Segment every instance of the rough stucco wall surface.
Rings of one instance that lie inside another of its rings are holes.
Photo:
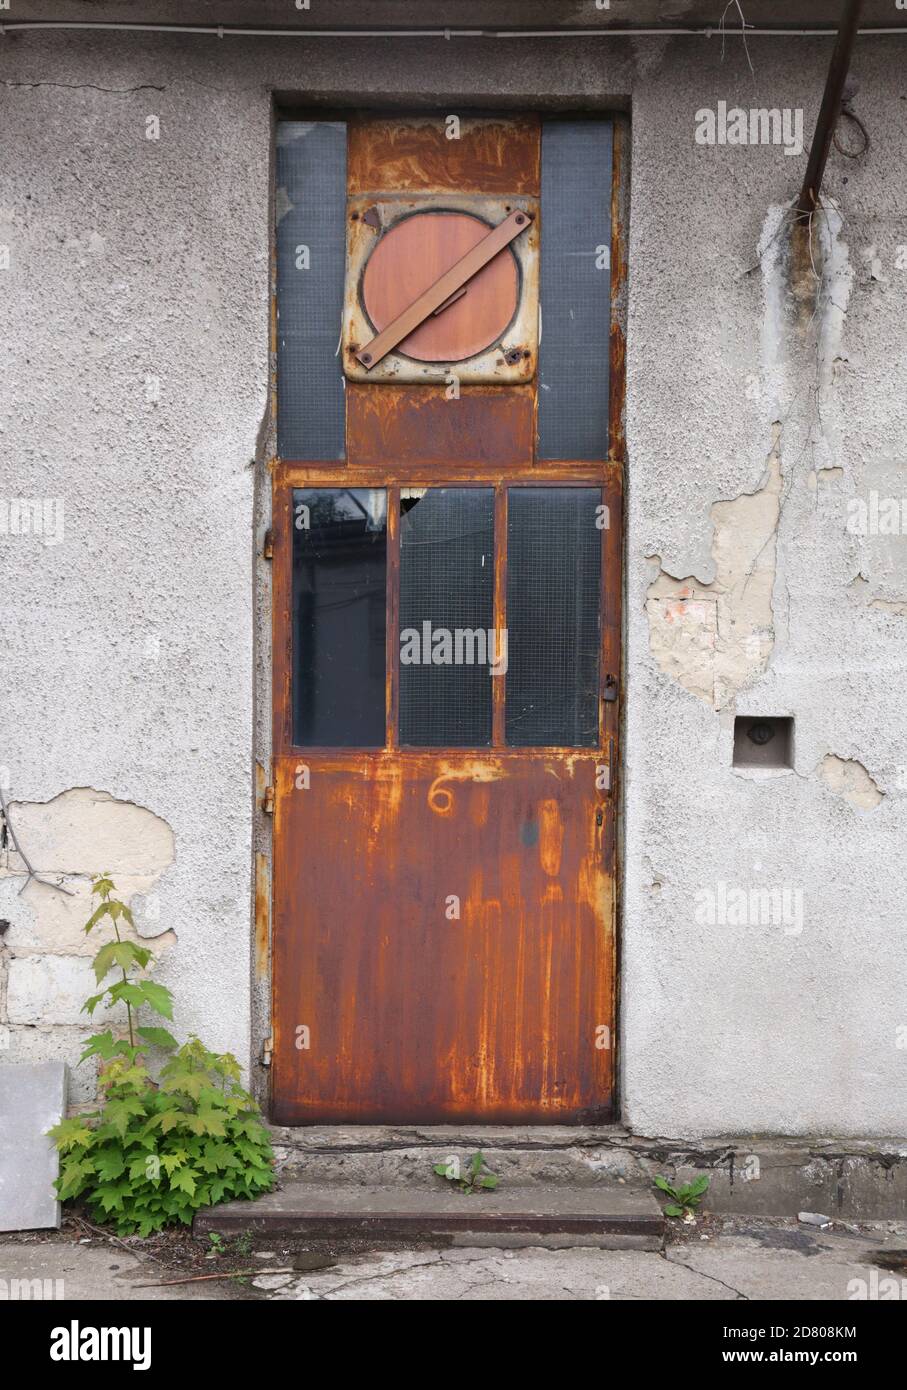
[[[57,1026],[60,1054],[74,1065],[88,1018],[77,1011],[93,980],[86,957],[73,954],[88,911],[89,874],[108,869],[133,906],[142,935],[169,935],[156,976],[174,991],[176,1028],[249,1060],[249,934],[252,696],[251,603],[253,455],[267,397],[269,103],[239,90],[229,95],[147,74],[138,46],[120,62],[61,38],[41,45],[3,43],[0,97],[0,241],[9,247],[9,268],[0,274],[4,308],[3,387],[0,399],[0,497],[62,500],[62,527],[50,534],[2,534],[4,686],[0,757],[13,826],[32,865],[64,876],[74,900],[32,883],[22,894],[22,865],[12,855],[0,891],[6,933],[10,1057],[47,1055]],[[53,811],[62,792],[102,788],[61,816]],[[117,816],[94,814],[104,793],[116,799]],[[160,139],[146,139],[146,116],[160,117]],[[151,853],[160,833],[172,843],[169,856]],[[84,1066],[76,1071],[76,1099],[85,1093]]]
[[[907,411],[903,244],[907,244],[904,43],[862,39],[854,66],[873,151],[863,162],[831,157],[827,190],[837,203],[815,238],[822,285],[816,313],[797,318],[788,300],[780,225],[806,163],[775,146],[707,147],[694,143],[695,112],[720,102],[803,108],[808,143],[831,45],[810,40],[751,40],[755,81],[737,43],[648,39],[625,42],[261,42],[28,36],[0,44],[0,220],[9,329],[0,417],[0,497],[65,497],[65,541],[3,536],[5,620],[1,633],[13,696],[4,703],[0,763],[10,769],[10,798],[33,809],[70,788],[95,788],[141,809],[173,832],[173,861],[156,871],[157,917],[142,930],[174,933],[158,973],[177,993],[177,1020],[248,1062],[252,803],[252,471],[249,467],[265,406],[269,88],[331,101],[414,98],[414,104],[522,104],[633,105],[628,384],[627,688],[621,1045],[624,1118],[640,1132],[682,1136],[742,1132],[899,1134],[907,1122],[904,873],[907,719],[903,694],[907,601],[906,538],[848,531],[848,503],[903,486]],[[772,776],[731,769],[734,713],[795,716],[795,767]],[[0,885],[16,934],[6,952],[40,955],[32,886],[18,899]],[[160,115],[161,140],[145,140],[147,115]],[[741,572],[732,546],[738,534],[753,572]]]
[[[628,1121],[641,1132],[693,1135],[741,1132],[903,1134],[907,1123],[907,919],[904,911],[907,706],[904,696],[907,621],[870,600],[902,601],[907,595],[907,536],[861,536],[848,529],[848,504],[872,490],[907,496],[907,338],[905,334],[907,179],[902,145],[907,101],[903,41],[861,40],[852,70],[861,87],[855,105],[871,134],[872,153],[859,162],[832,152],[825,189],[831,205],[814,238],[821,290],[799,316],[785,276],[781,211],[797,193],[807,155],[787,157],[779,146],[710,147],[693,142],[694,114],[717,103],[804,108],[807,147],[828,54],[809,41],[751,42],[755,81],[736,54],[707,50],[694,67],[668,60],[635,90],[628,344],[629,628],[623,988],[624,1099]],[[722,585],[722,508],[765,488],[771,456],[781,469],[778,514],[733,617],[746,640],[731,682],[722,681],[722,642],[703,648],[704,612],[677,615],[675,626],[688,639],[666,649],[662,605],[714,610]],[[731,767],[734,714],[795,716],[794,770],[758,775]],[[769,613],[759,600],[768,579]]]

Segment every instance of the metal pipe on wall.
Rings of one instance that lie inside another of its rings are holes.
[[[840,117],[844,88],[858,31],[858,24],[863,0],[845,0],[845,5],[829,69],[811,149],[797,208],[798,218],[802,220],[810,217],[817,207],[829,151],[837,122]]]

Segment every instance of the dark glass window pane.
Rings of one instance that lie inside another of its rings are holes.
[[[293,713],[294,741],[297,745],[379,747],[385,745],[386,671],[386,494],[385,490],[323,488],[293,490]]]
[[[278,339],[277,362],[278,454],[288,460],[335,460],[344,457],[344,386],[341,360],[337,354],[344,290],[346,190],[346,127],[344,123],[283,121],[277,125],[276,175]]]
[[[608,456],[609,339],[610,335],[610,278],[607,249],[610,244],[610,211],[612,176],[612,128],[609,121],[552,121],[543,123],[541,192],[542,244],[540,289],[542,336],[539,353],[538,454],[541,459],[602,459]]]
[[[506,680],[506,741],[511,746],[596,746],[598,737],[600,647],[601,493],[599,488],[509,488],[508,493],[507,619],[508,636],[508,668]]]
[[[492,489],[432,488],[420,496],[401,497],[399,730],[401,744],[425,746],[480,746],[490,744],[492,732],[492,666],[497,656],[494,629],[494,497]]]

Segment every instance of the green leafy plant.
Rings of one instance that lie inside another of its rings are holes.
[[[254,1196],[273,1186],[273,1153],[254,1098],[240,1086],[240,1066],[232,1054],[212,1054],[195,1036],[181,1046],[164,1026],[139,1026],[139,1009],[147,1008],[168,1020],[172,1018],[172,997],[166,988],[140,976],[153,959],[150,950],[120,936],[119,923],[134,924],[129,908],[114,897],[115,884],[104,874],[93,880],[93,893],[101,902],[86,924],[86,934],[108,917],[117,939],[102,946],[92,962],[99,985],[116,969],[122,977],[87,999],[82,1009],[91,1015],[102,1003],[125,1004],[129,1038],[116,1037],[112,1029],[90,1036],[80,1062],[97,1055],[104,1066],[99,1079],[102,1102],[98,1110],[62,1121],[50,1131],[62,1158],[56,1188],[61,1199],[83,1197],[96,1220],[113,1222],[119,1235],[138,1233],[145,1236],[171,1222],[190,1223],[196,1208],[232,1198]],[[143,1059],[151,1046],[170,1054],[155,1082]]]
[[[664,1209],[665,1215],[692,1221],[696,1210],[709,1186],[710,1180],[708,1176],[702,1175],[689,1184],[674,1188],[663,1176],[659,1175],[654,1178],[654,1184],[672,1200]]]
[[[459,1159],[454,1158],[434,1165],[434,1172],[457,1185],[459,1191],[466,1193],[475,1193],[483,1189],[494,1190],[498,1185],[499,1177],[488,1171],[482,1152],[477,1152],[469,1159],[465,1172],[461,1170]]]

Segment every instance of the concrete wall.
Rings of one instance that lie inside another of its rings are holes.
[[[697,68],[675,64],[635,93],[628,410],[630,475],[627,824],[624,959],[624,1072],[627,1115],[642,1132],[903,1133],[907,1121],[905,839],[907,715],[904,686],[907,639],[907,534],[862,536],[847,530],[852,498],[907,497],[907,298],[904,40],[862,40],[852,69],[861,86],[855,105],[873,141],[867,158],[850,161],[833,152],[827,182],[828,212],[817,220],[813,267],[788,266],[781,208],[796,190],[805,161],[772,147],[708,148],[688,139],[691,113],[719,102],[805,107],[807,137],[814,120],[820,66],[807,43],[763,41],[752,50],[756,82],[714,60]],[[758,780],[730,769],[734,713],[795,716],[794,770]],[[789,890],[790,910],[773,923],[750,911],[739,925],[707,919],[731,889]],[[840,138],[860,142],[846,121]]]
[[[0,239],[11,259],[0,280],[9,328],[0,411],[0,498],[64,499],[64,539],[49,535],[0,535],[4,574],[2,766],[26,854],[78,894],[75,901],[25,879],[8,847],[0,879],[10,1057],[75,1052],[85,954],[75,929],[91,869],[117,867],[146,934],[163,936],[159,977],[176,991],[178,1024],[250,1062],[267,1032],[267,980],[250,972],[252,846],[265,847],[267,827],[254,810],[253,763],[268,747],[265,634],[268,578],[254,556],[265,491],[270,113],[273,89],[322,102],[412,100],[412,105],[633,107],[627,414],[629,474],[622,1084],[625,1119],[642,1133],[902,1134],[907,1119],[904,868],[907,720],[903,689],[907,627],[907,538],[847,532],[851,499],[905,495],[907,216],[904,40],[862,39],[854,66],[872,149],[862,161],[833,156],[810,267],[788,264],[785,214],[807,159],[776,146],[711,147],[694,143],[695,113],[720,103],[801,108],[808,142],[830,52],[829,41],[751,39],[752,77],[738,40],[683,40],[289,41],[14,35],[0,42]],[[795,716],[795,768],[759,778],[730,768],[734,713]],[[779,919],[721,922],[722,908],[756,887],[778,894]],[[148,116],[160,118],[160,139],[146,139]]]

